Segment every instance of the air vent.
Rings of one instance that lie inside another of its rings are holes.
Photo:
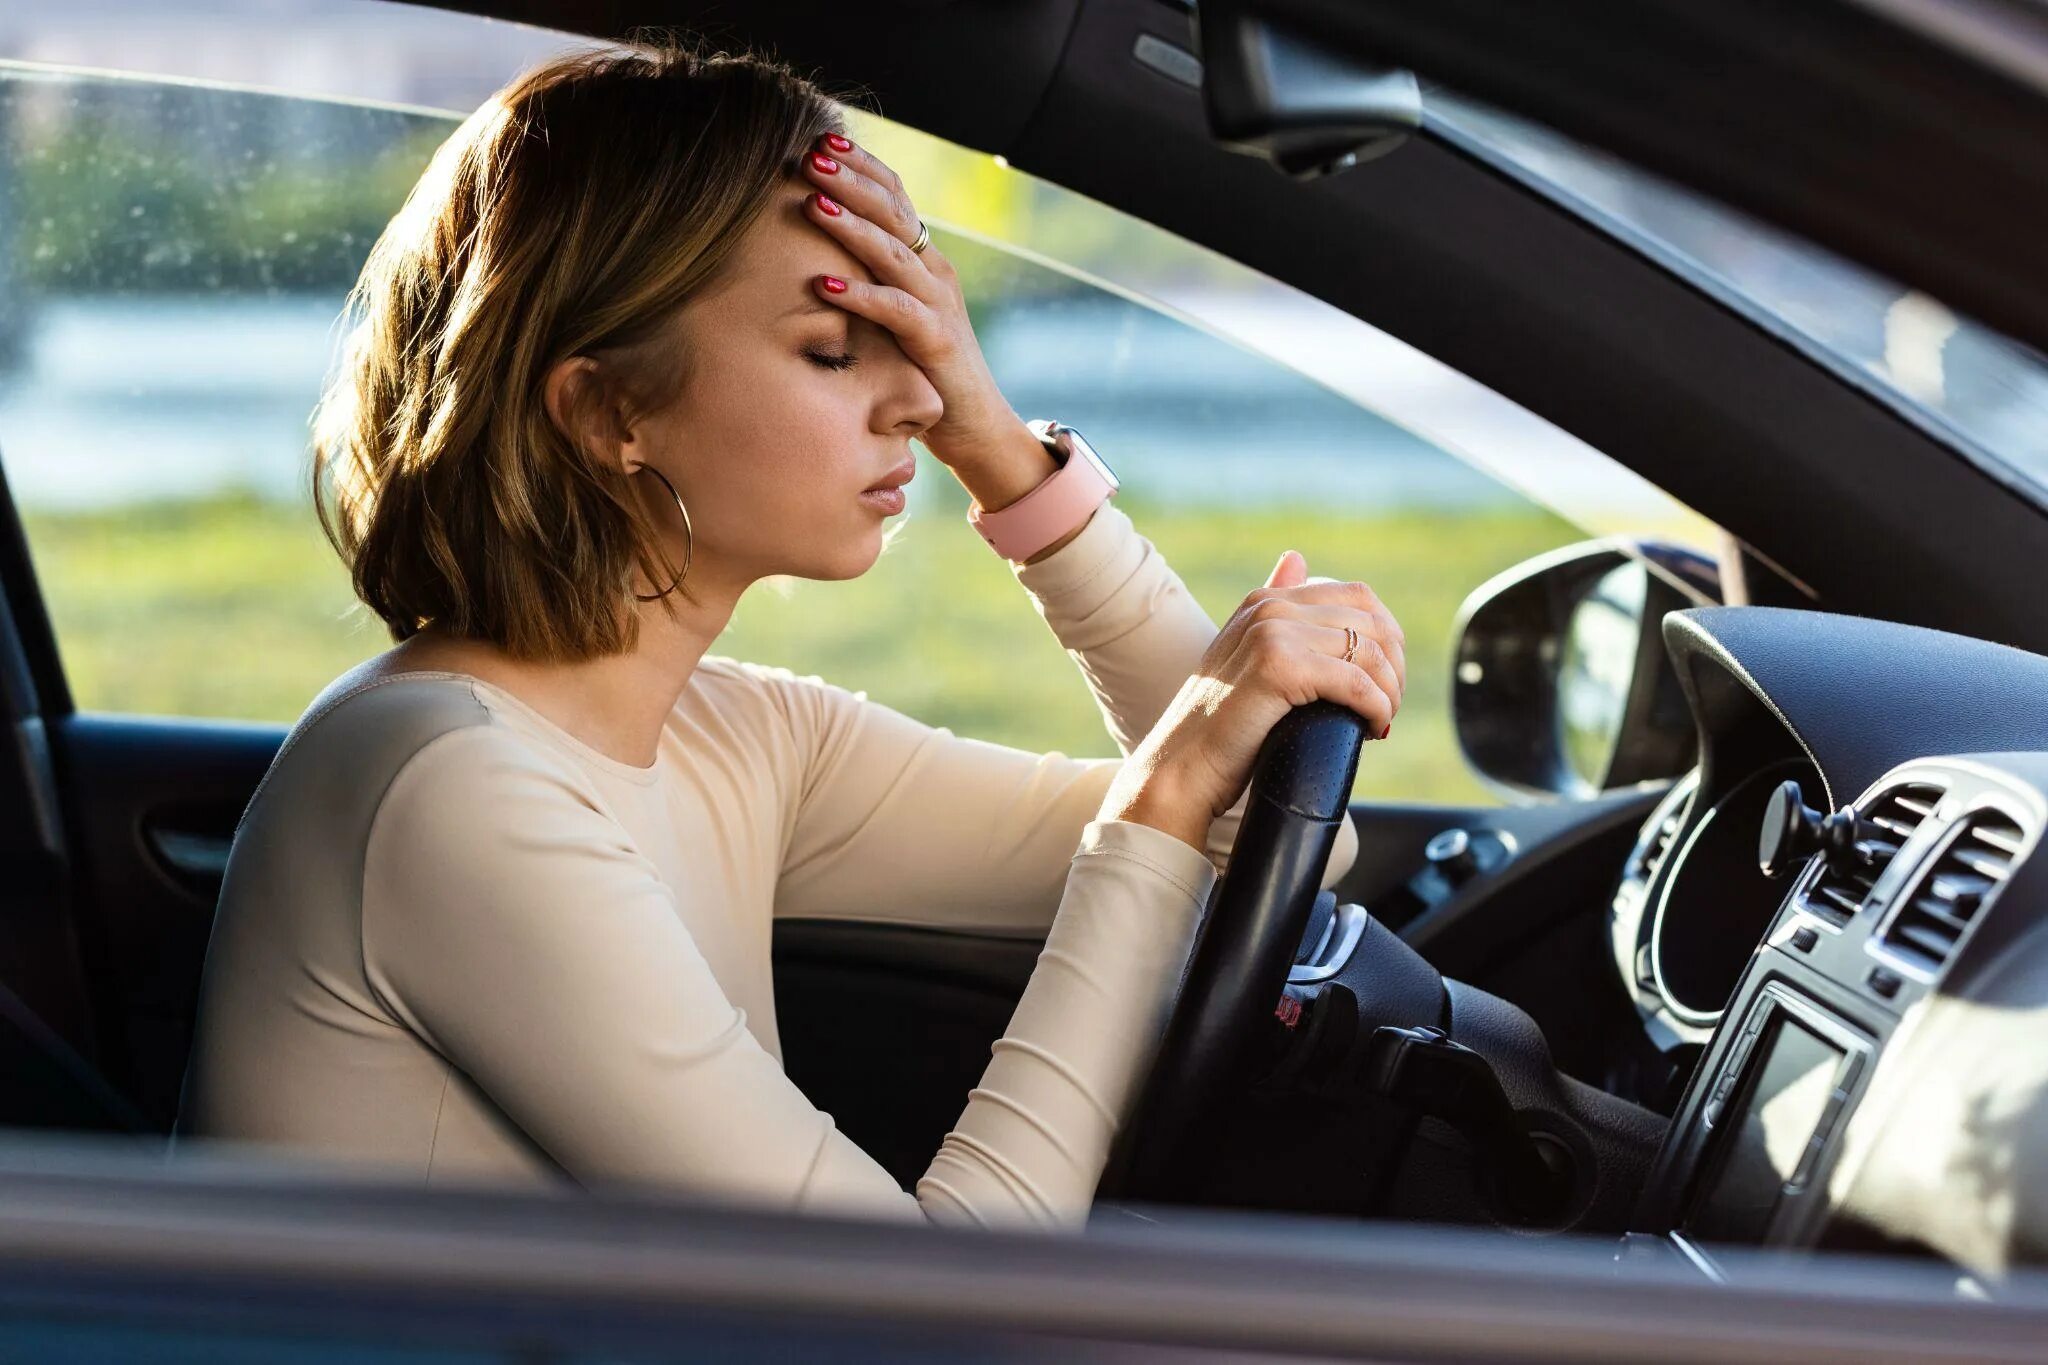
[[[1947,963],[1968,926],[2008,875],[2023,846],[2023,832],[2016,822],[1999,811],[1985,809],[1973,813],[1922,879],[1905,895],[1880,937],[1882,947],[1931,976]]]
[[[1804,899],[1805,908],[1836,924],[1846,923],[1861,908],[1874,885],[1913,832],[1932,814],[1941,794],[1941,788],[1922,784],[1890,789],[1859,813],[1866,831],[1854,846],[1853,855],[1838,866],[1834,860],[1826,861]]]

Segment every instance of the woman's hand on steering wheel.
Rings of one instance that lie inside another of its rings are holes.
[[[1291,550],[1282,555],[1266,583],[1246,596],[1159,720],[1126,761],[1101,806],[1100,817],[1148,824],[1203,849],[1210,823],[1238,801],[1269,729],[1292,709],[1320,699],[1349,707],[1367,720],[1370,735],[1386,737],[1405,690],[1404,640],[1400,624],[1367,584],[1308,578],[1304,558]],[[1343,657],[1353,637],[1357,639],[1349,662]]]

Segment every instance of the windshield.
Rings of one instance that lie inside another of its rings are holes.
[[[1424,96],[1431,123],[1502,159],[1584,213],[1669,264],[1742,311],[1783,332],[1794,343],[2040,501],[2048,501],[2048,357],[1951,311],[1940,302],[1549,131],[1459,96],[1431,89]]]

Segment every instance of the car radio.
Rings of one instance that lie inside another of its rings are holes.
[[[1697,1120],[1709,1132],[1679,1230],[1698,1242],[1762,1243],[1771,1230],[1795,1222],[1791,1212],[1810,1203],[1809,1194],[1872,1052],[1874,1040],[1778,981],[1756,995]]]

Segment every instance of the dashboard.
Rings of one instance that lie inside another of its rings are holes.
[[[2048,902],[2048,861],[2035,856],[2048,820],[2048,659],[1984,642],[1890,623],[1765,608],[1704,608],[1667,617],[1665,640],[1701,729],[1700,766],[1672,786],[1642,826],[1607,913],[1613,960],[1655,1045],[1697,1057],[1631,1223],[1711,1271],[1716,1246],[1913,1246],[1992,1272],[2048,1249],[2048,1207],[2013,1196],[2048,1169]],[[1760,864],[1775,840],[1782,879],[1767,878]]]

